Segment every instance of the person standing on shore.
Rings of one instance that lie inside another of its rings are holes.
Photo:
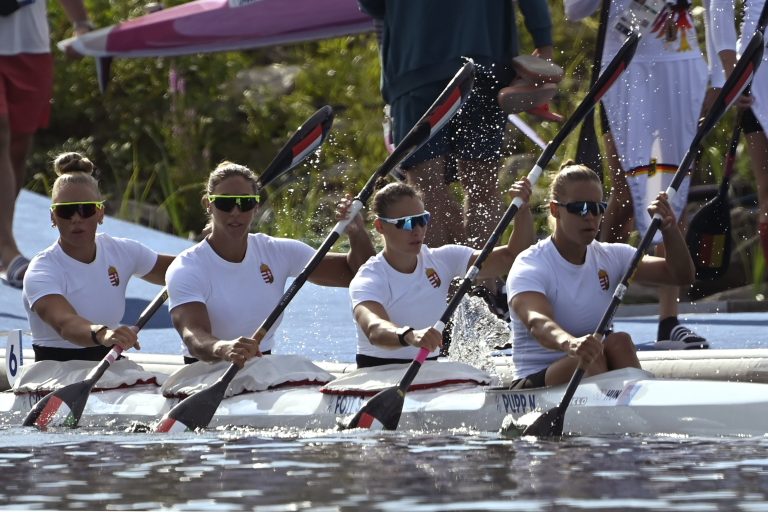
[[[34,135],[37,130],[48,126],[50,115],[53,86],[53,59],[50,50],[46,0],[3,0],[0,4],[0,263],[5,283],[20,289],[29,260],[20,253],[13,234],[13,223],[16,199],[25,182],[26,160],[32,147]],[[74,33],[79,36],[93,29],[87,15],[83,0],[59,0],[67,16],[73,24]]]

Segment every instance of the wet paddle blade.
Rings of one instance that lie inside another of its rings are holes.
[[[24,419],[23,426],[34,426],[41,430],[45,430],[50,426],[59,426],[76,427],[86,405],[93,382],[81,381],[66,386],[50,393],[36,403]]]
[[[718,195],[706,204],[695,214],[690,223],[686,239],[687,244],[696,269],[696,278],[706,280],[716,279],[724,275],[728,268],[731,252],[731,225],[730,206],[727,200]]]
[[[522,435],[524,436],[547,437],[560,436],[563,434],[565,410],[560,407],[555,407],[545,412],[541,416],[523,430]]]
[[[321,146],[329,133],[332,126],[334,113],[332,107],[326,105],[318,110],[302,124],[285,144],[263,172],[259,179],[260,189],[265,187],[301,163]]]
[[[229,381],[225,382],[219,380],[215,384],[184,399],[170,410],[153,429],[153,431],[166,433],[200,429],[208,427],[219,405],[224,397]]]
[[[396,430],[398,425],[404,403],[404,395],[396,385],[381,391],[366,402],[358,412],[344,425],[340,425],[341,430],[357,428],[362,428],[376,430]]]

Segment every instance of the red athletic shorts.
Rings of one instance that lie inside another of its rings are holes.
[[[0,55],[0,117],[5,116],[9,117],[11,132],[29,134],[48,126],[50,116],[53,87],[53,58],[50,53],[40,54],[31,54],[27,53],[15,55]]]

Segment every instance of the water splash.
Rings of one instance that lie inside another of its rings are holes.
[[[466,296],[462,301],[454,314],[449,353],[449,359],[469,364],[481,369],[496,377],[501,379],[493,359],[493,354],[497,347],[502,347],[509,342],[509,329],[507,324],[491,313],[483,300],[477,297]]]

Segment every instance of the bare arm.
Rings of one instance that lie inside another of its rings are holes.
[[[371,256],[375,255],[375,249],[366,228],[362,216],[358,213],[347,226],[346,231],[350,244],[350,250],[347,254],[333,253],[328,253],[309,277],[310,281],[316,284],[326,286],[347,287],[357,271]],[[337,220],[345,217],[352,200],[351,195],[340,201],[336,212]]]
[[[165,275],[168,267],[174,259],[174,257],[169,255],[159,254],[155,264],[151,271],[142,277],[143,280],[160,285],[165,285]]]
[[[68,18],[73,24],[76,35],[80,35],[91,30],[92,28],[88,19],[88,14],[84,4],[83,0],[59,0]]]
[[[92,347],[100,345],[110,347],[117,344],[125,349],[132,348],[140,349],[136,333],[130,327],[122,326],[112,329],[108,327],[104,329],[99,325],[93,324],[88,320],[78,315],[76,311],[63,295],[53,294],[44,296],[35,302],[32,309],[40,318],[54,329],[60,337],[70,342],[83,347]],[[94,343],[91,332],[98,331],[96,335],[98,343]]]
[[[662,217],[661,229],[665,251],[665,259],[651,256],[644,256],[640,262],[635,277],[638,281],[664,285],[690,285],[695,280],[695,268],[683,236],[677,223],[672,209],[667,200],[666,193],[661,192],[655,201],[649,206],[648,211],[652,214],[659,213]]]
[[[258,343],[255,339],[242,337],[232,340],[221,340],[212,335],[212,330],[209,316],[205,304],[198,302],[191,302],[172,308],[171,315],[173,324],[179,333],[192,356],[201,360],[211,362],[221,360],[227,360],[241,367],[249,358],[261,356]]]
[[[510,191],[511,198],[520,196],[525,202],[515,215],[514,220],[514,229],[506,246],[496,247],[489,255],[478,275],[480,279],[504,275],[508,273],[516,257],[534,242],[534,235],[533,218],[528,205],[531,193],[531,186],[527,178],[515,183]],[[470,266],[481,252],[477,251],[470,260]]]
[[[399,326],[390,321],[385,309],[380,303],[372,301],[366,301],[357,305],[353,312],[355,320],[372,345],[393,349],[401,348],[397,333]],[[425,329],[415,330],[405,335],[404,339],[408,345],[427,348],[432,351],[443,345],[441,333],[431,327]]]
[[[542,346],[551,350],[560,351],[567,355],[580,358],[582,368],[588,366],[602,351],[602,343],[591,335],[584,336],[577,338],[566,331],[555,322],[553,310],[551,304],[545,295],[537,292],[523,292],[513,297],[510,304],[513,311],[529,330],[531,334]]]

